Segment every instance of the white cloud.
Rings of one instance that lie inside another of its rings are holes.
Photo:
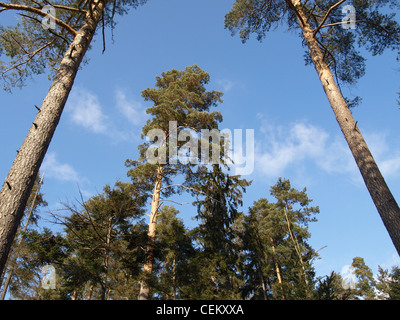
[[[360,174],[353,157],[343,136],[339,134],[334,136],[331,135],[324,129],[302,121],[285,125],[275,125],[263,120],[263,125],[260,130],[262,134],[262,138],[256,139],[256,169],[268,176],[276,176],[283,175],[286,170],[290,168],[301,169],[307,161],[311,162],[320,169],[330,174],[346,174],[355,182],[362,182]],[[379,133],[366,134],[366,140],[385,178],[394,176],[400,172],[400,150],[392,150],[388,145],[387,136]]]
[[[144,124],[145,116],[146,115],[145,110],[141,103],[133,100],[128,100],[125,93],[120,89],[116,89],[116,101],[118,110],[124,115],[129,122],[135,125],[139,125]]]
[[[388,145],[388,135],[385,133],[374,133],[372,134],[366,134],[365,139],[382,173],[383,177],[389,177],[397,175],[400,171],[400,150],[394,149]]]
[[[400,266],[400,258],[398,254],[397,253],[393,253],[392,256],[389,257],[382,263],[378,265],[383,269],[386,269],[390,271],[391,271],[392,267],[396,266]]]
[[[217,84],[222,87],[222,92],[226,93],[230,91],[234,86],[234,84],[231,80],[225,79],[220,79],[222,80],[217,80]]]
[[[67,109],[70,114],[71,118],[74,123],[83,127],[90,130],[95,133],[103,133],[107,132],[108,128],[107,123],[107,116],[103,113],[101,105],[97,96],[93,94],[88,91],[81,88],[75,88],[71,93],[67,105]]]
[[[49,152],[46,156],[41,167],[41,171],[45,172],[46,177],[52,178],[63,181],[73,181],[75,182],[79,180],[79,176],[75,169],[71,165],[59,162],[56,158],[55,152]]]
[[[351,159],[342,144],[338,140],[329,143],[330,137],[328,133],[324,130],[315,126],[302,122],[291,124],[284,126],[275,126],[264,122],[264,125],[261,131],[263,134],[262,142],[258,139],[256,149],[256,163],[258,168],[265,174],[270,176],[281,175],[289,167],[298,166],[306,160],[312,160],[322,169],[329,172],[346,171],[352,170],[352,166],[348,163]]]

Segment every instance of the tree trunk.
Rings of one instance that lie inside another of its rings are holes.
[[[89,288],[88,294],[87,296],[87,300],[91,300],[94,288],[94,284],[91,284]]]
[[[266,287],[264,277],[262,271],[261,264],[259,263],[257,267],[261,283],[261,287],[263,291],[263,296],[264,300],[268,300],[266,293]]]
[[[399,255],[400,255],[400,209],[387,185],[349,109],[340,91],[328,66],[323,59],[323,55],[312,30],[302,9],[300,0],[290,0],[295,8],[300,26],[314,65],[327,97],[346,140],[357,164],[368,190],[384,224]]]
[[[32,201],[31,207],[29,211],[28,215],[26,219],[25,225],[22,231],[15,250],[15,256],[12,263],[6,279],[0,299],[0,300],[4,300],[12,276],[15,268],[19,253],[20,247],[24,238],[24,234],[26,231],[28,227],[35,205],[37,197],[40,191],[41,186],[43,182],[44,175],[43,174],[39,182],[38,188]],[[2,278],[0,278],[0,288],[2,283]],[[5,266],[4,271],[6,270],[7,262],[6,262]]]
[[[74,289],[73,292],[71,299],[72,300],[77,300],[78,294],[78,290],[76,289]]]
[[[281,274],[279,263],[277,258],[275,246],[272,237],[270,237],[270,240],[273,253],[273,258],[275,266],[275,269],[281,293],[282,300],[286,300],[286,298],[284,292],[283,284]]]
[[[58,69],[53,82],[32,125],[26,138],[16,157],[0,192],[0,274],[2,274],[17,228],[21,220],[36,177],[61,116],[64,107],[71,89],[80,64],[90,44],[103,11],[105,0],[95,0],[93,6],[93,15],[88,13],[82,26],[63,58]]]
[[[310,294],[308,288],[309,288],[309,284],[307,278],[306,271],[301,253],[299,244],[297,240],[297,238],[292,231],[290,225],[291,223],[288,216],[288,203],[286,202],[284,207],[284,211],[285,217],[287,223],[289,236],[292,240],[295,250],[299,258],[300,265],[302,270],[301,275],[302,280],[304,280],[305,284],[305,291],[307,298],[310,298]]]
[[[157,169],[156,181],[153,193],[150,216],[148,232],[149,244],[146,249],[146,254],[145,263],[143,268],[145,279],[140,282],[139,300],[147,300],[149,296],[149,286],[148,281],[151,276],[153,268],[154,258],[154,246],[156,238],[156,230],[157,218],[161,188],[161,184],[163,176],[163,165],[159,165]]]

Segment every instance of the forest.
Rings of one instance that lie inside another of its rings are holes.
[[[315,268],[325,247],[313,247],[310,227],[318,228],[318,217],[324,213],[305,183],[282,176],[264,188],[262,198],[253,198],[246,193],[259,176],[250,178],[241,165],[254,159],[251,130],[246,132],[246,146],[238,151],[237,133],[245,130],[223,130],[224,118],[230,115],[223,107],[224,92],[213,88],[213,75],[194,63],[183,68],[171,68],[152,75],[153,86],[141,89],[141,99],[147,103],[146,119],[137,117],[137,157],[125,159],[125,163],[110,166],[124,166],[125,177],[98,187],[101,191],[89,196],[79,189],[77,198],[64,200],[58,209],[50,208],[43,188],[47,181],[42,165],[61,119],[75,81],[90,62],[85,59],[97,39],[103,52],[114,49],[106,40],[119,32],[116,17],[137,13],[152,0],[13,0],[0,3],[0,17],[10,12],[18,16],[18,23],[10,26],[0,25],[0,71],[3,91],[12,97],[30,83],[32,77],[46,74],[51,84],[40,106],[34,104],[36,115],[3,183],[0,195],[0,293],[3,300],[400,300],[400,266],[381,267],[374,273],[361,256],[354,256],[346,276],[334,270],[325,275],[317,275]],[[366,54],[377,56],[393,51],[400,61],[400,23],[396,14],[400,8],[400,2],[395,0],[348,1],[268,0],[234,0],[222,19],[227,36],[246,45],[253,35],[260,43],[279,26],[296,32],[303,44],[305,65],[315,69],[314,74],[337,123],[370,198],[395,251],[400,255],[400,209],[354,116],[354,110],[362,107],[362,97],[346,95],[342,87],[355,85],[366,73]],[[186,212],[195,212],[190,224],[180,216]],[[43,219],[45,211],[51,219]]]

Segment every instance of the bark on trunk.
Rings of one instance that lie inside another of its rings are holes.
[[[148,280],[151,276],[153,268],[154,258],[154,245],[156,238],[156,232],[157,218],[161,188],[161,184],[163,176],[163,165],[159,165],[157,170],[157,174],[156,179],[152,200],[151,209],[148,232],[149,244],[146,249],[146,259],[144,264],[143,269],[145,275],[145,279],[140,282],[139,300],[147,300],[149,296],[149,287]]]
[[[2,273],[10,250],[11,245],[24,212],[25,207],[33,186],[36,177],[61,116],[64,107],[71,89],[80,64],[90,44],[103,11],[104,7],[104,0],[98,0],[93,3],[97,6],[90,11],[94,14],[92,16],[89,12],[82,26],[63,58],[61,62],[52,84],[33,123],[25,140],[16,157],[0,192],[0,274]]]
[[[307,278],[306,271],[299,244],[296,237],[291,229],[291,223],[288,216],[288,203],[285,203],[284,211],[285,217],[287,223],[289,236],[292,240],[294,247],[299,259],[300,265],[302,270],[301,275],[302,280],[304,280],[305,284],[305,291],[307,298],[310,298],[310,294],[308,289],[309,285]]]
[[[273,253],[273,258],[275,266],[275,269],[279,285],[281,292],[281,296],[282,300],[286,300],[286,298],[284,292],[283,285],[280,268],[276,253],[276,251],[273,239],[270,236],[270,240]]]
[[[317,42],[310,26],[307,22],[307,18],[301,8],[301,2],[298,0],[290,0],[298,14],[298,22],[300,26],[314,65],[327,97],[346,140],[352,153],[373,201],[389,234],[390,237],[399,255],[400,255],[400,209],[396,201],[388,187],[356,123],[340,91],[328,66],[323,59],[323,55]]]
[[[5,282],[4,285],[0,300],[4,300],[6,295],[11,278],[14,272],[14,268],[16,267],[17,257],[18,259],[20,247],[24,238],[24,234],[26,231],[34,209],[37,197],[40,191],[41,186],[43,182],[44,175],[43,174],[39,182],[38,188],[32,201],[32,202],[24,227],[22,231],[15,250],[15,256],[12,263]],[[6,262],[4,270],[6,270],[8,263]],[[2,277],[0,280],[0,286],[1,288],[2,281]]]

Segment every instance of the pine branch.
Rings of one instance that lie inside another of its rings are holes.
[[[350,22],[357,23],[366,23],[371,24],[376,27],[381,29],[381,30],[385,32],[390,36],[398,40],[400,40],[400,37],[393,34],[388,30],[384,27],[372,21],[368,20],[355,20],[353,21],[344,21],[328,24],[321,26],[320,29],[323,28],[339,25],[346,24]]]
[[[12,66],[7,69],[3,71],[1,71],[1,74],[4,75],[11,70],[16,69],[17,69],[21,66],[26,64],[30,62],[38,53],[46,48],[51,45],[54,41],[54,38],[53,40],[47,43],[33,52],[31,53],[26,52],[26,55],[28,55],[27,59],[18,63],[13,64]],[[25,51],[24,49],[23,51]]]
[[[183,202],[181,203],[173,200],[167,199],[161,199],[159,200],[160,202],[165,201],[169,201],[176,204],[180,205],[189,204],[189,202]],[[159,207],[160,209],[161,205],[161,203]]]
[[[320,24],[314,31],[314,35],[319,32],[319,31],[322,27],[328,18],[331,12],[337,7],[346,1],[347,0],[341,0],[334,5],[330,7],[322,20]]]
[[[64,41],[65,41],[69,46],[70,42],[68,39],[61,35],[57,33],[50,29],[46,30],[55,36],[58,37]],[[34,17],[21,13],[19,13],[19,15],[24,17],[28,19],[34,20],[36,22],[40,24],[41,22],[40,20]]]
[[[2,2],[0,2],[0,7],[4,8],[0,10],[7,9],[20,11],[24,11],[34,13],[43,17],[45,17],[49,15],[54,20],[56,24],[65,29],[72,35],[75,37],[77,35],[77,31],[75,30],[70,26],[61,20],[44,12],[37,8],[24,5],[11,4]]]

